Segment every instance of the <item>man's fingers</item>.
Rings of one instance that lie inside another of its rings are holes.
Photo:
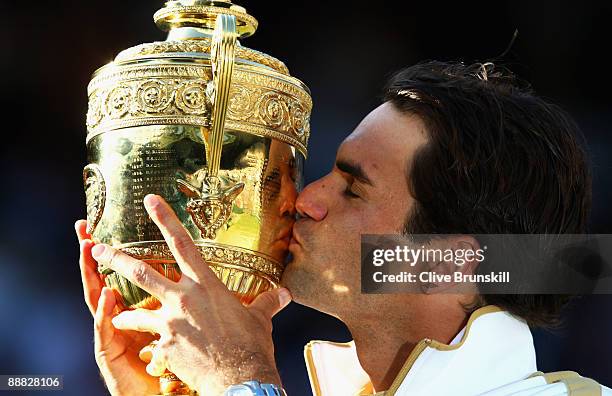
[[[152,342],[144,346],[139,352],[139,356],[140,360],[146,363],[150,363],[152,359],[153,351],[156,345],[155,341]]]
[[[159,340],[150,344],[155,346],[146,353],[141,352],[141,356],[146,354],[149,359],[150,359],[148,365],[146,366],[146,370],[149,375],[158,377],[165,373],[168,368],[168,352],[169,339],[165,335],[161,335]],[[166,379],[161,379],[160,384],[162,391],[165,389],[165,383]]]
[[[165,373],[166,369],[166,365],[159,351],[154,347],[152,351],[151,359],[146,368],[147,373],[152,376],[158,377]]]
[[[91,250],[93,258],[100,264],[113,270],[161,301],[164,300],[164,297],[167,292],[176,288],[176,284],[159,273],[146,263],[136,259],[106,244],[96,244]]]
[[[75,230],[80,246],[80,254],[79,263],[85,301],[93,317],[96,311],[101,290],[103,285],[97,271],[97,264],[91,255],[91,248],[95,245],[91,240],[91,235],[86,232],[87,224],[87,220],[78,220],[75,224]]]
[[[80,242],[80,256],[79,263],[85,301],[93,317],[94,313],[95,314],[103,285],[101,280],[97,271],[97,264],[91,254],[91,250],[95,243],[88,239],[82,239]]]
[[[261,312],[265,317],[270,319],[285,307],[288,305],[292,298],[289,291],[285,288],[279,288],[277,289],[270,290],[261,294],[249,305],[249,309]]]
[[[75,229],[79,242],[85,239],[92,239],[90,234],[88,234],[86,230],[87,228],[87,221],[85,220],[78,220],[75,224]]]
[[[137,309],[130,311],[125,311],[114,317],[112,321],[115,328],[123,330],[132,330],[142,332],[149,332],[155,334],[161,334],[160,327],[160,321],[154,311],[143,309]]]
[[[96,349],[98,351],[106,351],[114,336],[114,328],[111,321],[111,317],[115,304],[115,298],[111,289],[104,287],[101,292],[95,313],[94,337]]]
[[[144,201],[145,207],[151,218],[157,225],[176,260],[182,272],[190,278],[197,282],[208,281],[213,278],[217,279],[215,275],[202,258],[191,237],[172,209],[160,196],[150,194],[145,197]]]

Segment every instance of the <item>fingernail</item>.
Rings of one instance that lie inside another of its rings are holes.
[[[74,225],[74,228],[77,234],[77,237],[80,237],[80,231],[81,223],[85,223],[85,227],[87,227],[87,222],[83,220],[77,220]]]
[[[121,318],[120,320],[119,316],[116,316],[111,319],[114,327],[118,328],[121,324]]]
[[[102,256],[103,255],[106,248],[104,244],[96,244],[92,249],[91,251],[92,255],[94,258],[98,258]]]
[[[145,196],[144,201],[145,206],[152,208],[156,207],[159,203],[159,198],[154,194],[149,194]]]
[[[103,305],[107,299],[107,296],[106,291],[107,287],[103,287],[101,290],[99,300],[99,304]]]
[[[284,288],[280,288],[278,294],[279,292],[279,299],[281,307],[285,307],[291,300],[291,295],[288,289]]]

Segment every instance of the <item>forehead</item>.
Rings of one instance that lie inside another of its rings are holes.
[[[376,178],[380,177],[382,173],[386,175],[395,175],[400,172],[404,175],[406,162],[412,158],[416,150],[427,141],[427,137],[424,124],[418,116],[399,112],[391,102],[386,102],[375,109],[365,117],[357,127],[344,141],[339,148],[337,158],[341,160],[349,161],[361,165],[367,174],[376,174]]]

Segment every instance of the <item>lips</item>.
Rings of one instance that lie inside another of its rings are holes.
[[[290,238],[292,234],[292,226],[290,226],[282,229],[278,232],[276,240],[285,240],[289,241]]]

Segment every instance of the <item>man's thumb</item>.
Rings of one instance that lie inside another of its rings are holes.
[[[288,289],[284,288],[272,289],[261,294],[250,304],[249,308],[258,310],[263,313],[266,317],[271,318],[288,305],[291,300],[291,295]]]

